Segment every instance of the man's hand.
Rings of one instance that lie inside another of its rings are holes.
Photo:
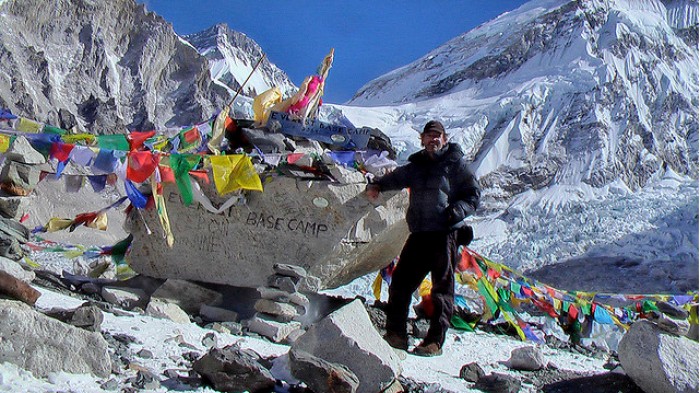
[[[365,193],[367,197],[370,202],[377,202],[379,198],[380,190],[379,186],[375,184],[368,184],[365,189]]]

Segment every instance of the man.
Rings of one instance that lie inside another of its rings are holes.
[[[434,308],[427,336],[414,350],[414,354],[424,356],[437,356],[442,354],[442,349],[454,306],[454,272],[458,258],[457,228],[465,226],[464,219],[475,212],[479,204],[480,190],[461,149],[456,143],[448,143],[445,129],[439,121],[431,120],[425,126],[420,136],[424,149],[410,156],[407,164],[375,180],[366,187],[367,198],[375,201],[381,191],[409,188],[409,204],[406,219],[410,233],[402,251],[397,265],[393,272],[389,293],[385,339],[392,347],[408,350],[408,340],[406,324],[412,295],[427,274],[431,273],[432,284],[431,297]]]

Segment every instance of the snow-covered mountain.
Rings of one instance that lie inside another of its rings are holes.
[[[534,0],[446,43],[414,62],[366,84],[348,104],[361,106],[430,107],[428,115],[443,118],[458,141],[470,150],[483,184],[508,197],[526,190],[553,184],[588,184],[597,188],[619,179],[633,189],[643,186],[661,168],[698,178],[698,2],[689,0]],[[410,115],[398,122],[409,121],[416,130],[428,119],[422,115],[412,120]],[[412,108],[405,113],[416,113]]]
[[[253,97],[274,86],[278,87],[284,96],[291,96],[299,89],[291,81],[287,74],[265,58],[253,73],[253,69],[263,55],[263,49],[253,40],[241,32],[233,31],[225,24],[218,24],[201,32],[182,37],[192,44],[208,60],[211,77],[216,83],[228,89],[232,97],[250,75],[249,79],[243,88],[241,94],[249,97]]]
[[[326,110],[330,119],[342,113],[355,124],[380,128],[390,136],[404,158],[420,148],[417,133],[433,117],[444,121],[452,138],[474,158],[474,168],[483,187],[483,207],[474,221],[476,237],[473,247],[496,261],[546,277],[548,283],[572,289],[607,290],[614,292],[680,292],[698,288],[698,1],[622,0],[596,1],[534,0],[442,45],[420,59],[366,84],[348,105]],[[352,289],[357,290],[368,285],[364,281]]]
[[[209,76],[208,61],[190,45],[176,35],[171,25],[133,0],[92,1],[88,0],[57,0],[49,3],[37,0],[4,0],[0,5],[0,105],[19,115],[68,129],[74,128],[96,132],[113,133],[194,124],[213,115],[224,105],[229,92],[213,83]]]

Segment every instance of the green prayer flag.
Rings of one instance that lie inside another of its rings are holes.
[[[477,280],[477,285],[481,294],[484,297],[486,305],[488,306],[493,315],[498,310],[498,306],[495,300],[491,295],[484,283],[484,280]]]
[[[188,154],[170,154],[170,166],[173,170],[174,176],[184,204],[188,206],[192,203],[193,197],[192,188],[188,172],[194,168],[201,160],[201,156]]]
[[[129,151],[130,147],[125,135],[98,135],[97,138],[98,146],[102,149],[116,150],[125,151]]]
[[[455,314],[453,314],[451,318],[450,322],[453,328],[470,332],[474,332],[474,329],[472,325],[471,325],[459,316]]]
[[[53,126],[49,125],[44,125],[43,131],[44,132],[42,133],[63,135],[67,133],[67,131],[58,127]]]

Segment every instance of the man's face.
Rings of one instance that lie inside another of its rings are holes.
[[[425,133],[421,134],[421,143],[424,147],[427,152],[431,154],[437,152],[443,148],[447,142],[445,134],[435,131],[430,131]]]

